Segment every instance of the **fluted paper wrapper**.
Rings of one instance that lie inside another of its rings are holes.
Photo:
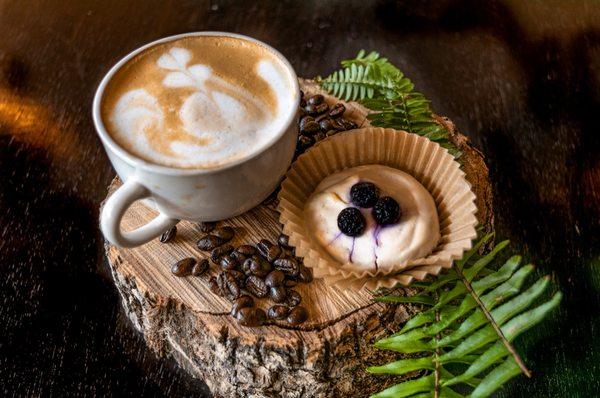
[[[476,236],[475,196],[458,163],[446,149],[424,137],[393,129],[365,128],[340,133],[318,143],[297,159],[287,173],[279,195],[279,211],[284,233],[288,235],[290,244],[296,248],[296,255],[304,258],[304,264],[313,269],[314,276],[341,287],[358,290],[362,288],[374,289],[402,284],[408,285],[415,279],[421,280],[430,274],[437,275],[442,269],[451,267],[454,260],[461,258],[464,252],[472,247],[472,241]],[[431,194],[436,204],[440,226],[440,239],[436,247],[428,256],[397,264],[387,269],[361,269],[352,264],[343,264],[332,258],[307,229],[303,215],[305,204],[318,185],[325,177],[348,168],[371,164],[384,165],[407,172],[419,181]]]

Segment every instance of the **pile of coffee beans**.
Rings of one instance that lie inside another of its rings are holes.
[[[336,134],[341,131],[351,130],[357,128],[357,124],[343,117],[346,107],[341,103],[337,103],[330,107],[326,102],[324,96],[319,94],[307,96],[301,91],[302,99],[300,105],[299,133],[296,150],[296,156],[302,153],[311,146],[325,138]]]
[[[210,261],[217,267],[218,273],[208,280],[212,292],[232,302],[231,314],[242,326],[257,327],[265,324],[272,320],[285,320],[289,325],[296,326],[307,320],[308,314],[305,308],[300,305],[302,297],[293,287],[300,283],[310,283],[313,278],[312,271],[303,265],[301,260],[295,257],[293,248],[289,246],[288,236],[281,234],[276,244],[264,238],[254,245],[244,244],[234,247],[228,243],[235,237],[235,230],[228,226],[218,226],[214,223],[200,223],[197,228],[205,234],[197,242],[197,247],[201,251],[210,253]],[[203,275],[209,268],[209,259],[184,258],[173,265],[171,271],[175,276],[182,277]],[[267,299],[273,303],[266,312],[256,305],[255,299]],[[164,243],[171,241],[176,233],[176,229],[165,232],[170,238],[165,239],[161,236],[160,241]]]

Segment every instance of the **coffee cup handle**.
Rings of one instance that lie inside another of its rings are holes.
[[[111,195],[105,203],[101,213],[100,222],[101,228],[104,235],[112,244],[122,247],[133,247],[141,245],[157,237],[176,224],[179,220],[171,218],[161,213],[151,221],[145,225],[131,231],[126,232],[121,230],[121,222],[124,215],[128,208],[136,201],[150,196],[150,191],[145,187],[133,178],[130,178]]]

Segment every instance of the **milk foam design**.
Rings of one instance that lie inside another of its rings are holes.
[[[114,137],[136,155],[152,162],[174,167],[189,168],[209,168],[232,162],[263,147],[285,121],[284,110],[292,106],[289,91],[289,81],[270,59],[262,59],[256,63],[254,73],[265,81],[274,93],[275,104],[267,104],[258,96],[243,87],[233,84],[219,75],[219,71],[201,63],[192,63],[193,53],[185,48],[173,46],[162,52],[154,64],[163,81],[151,87],[140,87],[124,92],[118,99],[110,116]]]

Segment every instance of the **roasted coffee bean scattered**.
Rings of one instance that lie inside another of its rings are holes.
[[[330,107],[324,100],[324,96],[319,94],[307,97],[303,94],[300,106],[299,134],[296,149],[296,156],[300,154],[319,141],[327,137],[334,135],[338,132],[358,128],[355,123],[343,117],[346,107],[341,103],[336,103]]]
[[[199,276],[203,274],[207,271],[209,267],[209,263],[208,259],[202,259],[194,265],[191,272],[192,276]]]
[[[319,132],[313,136],[315,143],[319,142],[326,138],[326,136],[323,132]]]
[[[318,105],[324,102],[324,96],[320,94],[316,94],[318,95],[314,95],[308,98],[306,102],[311,105]]]
[[[246,256],[239,252],[235,250],[228,254],[235,259],[238,263],[239,264],[241,264],[246,260]]]
[[[230,312],[232,316],[237,317],[239,310],[243,308],[252,307],[254,306],[254,299],[250,296],[246,295],[242,295],[234,301]]]
[[[245,286],[246,277],[248,277],[242,272],[238,270],[235,269],[227,271],[231,276],[233,276],[237,283],[240,288],[244,288]]]
[[[247,274],[251,274],[259,277],[260,278],[264,278],[269,274],[272,269],[272,267],[270,263],[260,256],[255,255],[250,258],[245,260],[241,270]]]
[[[256,247],[257,247],[258,251],[267,261],[272,262],[276,260],[281,254],[281,248],[270,241],[263,238],[261,241],[257,243]]]
[[[221,269],[224,270],[232,270],[238,267],[239,263],[238,260],[229,254],[225,254],[227,255],[222,256],[219,261]]]
[[[307,311],[299,306],[303,298],[296,290],[290,289],[299,283],[308,283],[313,280],[312,269],[302,266],[302,260],[294,256],[294,248],[289,245],[289,237],[282,233],[277,239],[277,244],[264,238],[255,245],[244,244],[235,248],[226,243],[235,237],[235,230],[229,226],[216,227],[216,223],[198,223],[198,228],[207,234],[198,239],[197,247],[203,251],[210,251],[210,260],[222,270],[215,276],[209,279],[209,285],[212,292],[233,302],[230,314],[237,319],[240,325],[254,327],[263,325],[267,318],[277,320],[286,320],[289,325],[297,325],[307,320]],[[196,260],[189,257],[172,266],[172,272],[179,276],[199,276],[205,274],[209,268],[209,259]],[[340,104],[331,109],[331,113],[321,112],[316,118],[311,116],[305,117],[305,123],[312,122],[318,124],[325,120],[324,125],[332,131],[341,124],[346,123],[340,116],[345,108]],[[271,306],[267,314],[261,309],[255,306],[255,300],[252,296],[259,298],[266,298],[277,304]],[[325,133],[320,127],[310,136],[305,136],[311,143],[324,137]],[[320,105],[328,106],[323,99],[316,98],[309,105],[316,107]]]
[[[159,238],[160,243],[166,243],[171,241],[176,235],[177,231],[177,227],[173,226],[162,234]]]
[[[292,249],[291,245],[290,247],[289,244],[289,237],[283,233],[279,235],[278,239],[278,243],[281,248],[286,249]]]
[[[287,321],[290,325],[294,325],[295,326],[300,324],[307,320],[308,316],[307,312],[305,308],[301,306],[297,306],[291,310],[287,317]]]
[[[272,301],[276,303],[281,303],[285,301],[287,297],[287,290],[286,288],[282,286],[277,286],[279,287],[271,287],[269,291],[269,295]]]
[[[197,226],[200,231],[204,233],[208,233],[210,232],[216,227],[217,223],[215,222],[199,222]]]
[[[314,118],[311,116],[304,116],[300,121],[299,127],[302,134],[308,135],[312,135],[317,132],[320,128],[320,124],[316,122]]]
[[[219,227],[213,230],[212,234],[222,239],[224,241],[222,242],[227,242],[231,240],[234,236],[235,235],[235,231],[232,227],[228,226],[222,226],[224,227]]]
[[[293,287],[295,287],[298,283],[298,281],[294,279],[285,279],[283,283],[284,286],[288,288]]]
[[[337,103],[330,109],[329,114],[328,112],[329,117],[334,118],[334,119],[342,116],[346,110],[346,107],[341,103]]]
[[[246,285],[245,287],[248,292],[258,298],[262,298],[268,295],[268,288],[264,280],[259,277],[255,275],[249,275],[246,280]]]
[[[288,290],[287,295],[286,304],[291,307],[293,307],[298,306],[301,302],[302,298],[300,294],[295,290]]]
[[[248,327],[258,327],[264,324],[266,318],[266,314],[262,309],[254,307],[244,307],[239,310],[237,314],[237,319],[240,325]]]
[[[217,247],[222,245],[224,242],[222,239],[214,235],[206,235],[204,236],[198,240],[197,245],[198,249],[202,250],[203,251],[210,251]]]
[[[265,281],[266,285],[269,287],[275,287],[282,286],[284,282],[285,278],[285,274],[282,271],[278,270],[273,270],[266,276]]]
[[[247,257],[249,257],[256,253],[256,250],[254,246],[248,245],[242,245],[238,247],[237,246],[236,251],[242,254]]]
[[[310,148],[315,142],[313,138],[309,136],[304,135],[300,135],[297,142],[296,150],[297,154],[303,153],[306,149]]]
[[[294,258],[290,257],[286,257],[275,260],[273,263],[275,269],[282,271],[286,276],[293,278],[297,277],[300,271],[300,266],[298,262]]]
[[[171,271],[175,276],[182,277],[188,276],[192,274],[192,270],[194,266],[197,262],[197,260],[193,258],[185,258],[178,261],[171,267]]]
[[[282,305],[273,305],[268,309],[267,313],[267,317],[271,319],[280,320],[286,318],[289,313],[290,309],[289,307]]]
[[[328,111],[329,110],[329,106],[325,103],[322,103],[318,104],[307,104],[305,108],[306,112],[310,115],[312,116],[316,116],[324,113]]]
[[[229,300],[232,301],[240,296],[240,289],[239,284],[233,275],[228,272],[224,271],[219,273],[216,277],[212,277],[209,281],[211,291],[216,294]]]
[[[309,268],[302,265],[301,267],[300,265],[300,270],[297,277],[297,280],[302,283],[310,283],[313,279],[313,274],[312,269]]]
[[[211,253],[210,258],[211,256],[211,261],[216,265],[220,265],[220,261],[221,257],[230,253],[233,251],[233,247],[230,245],[223,245],[212,250]]]

